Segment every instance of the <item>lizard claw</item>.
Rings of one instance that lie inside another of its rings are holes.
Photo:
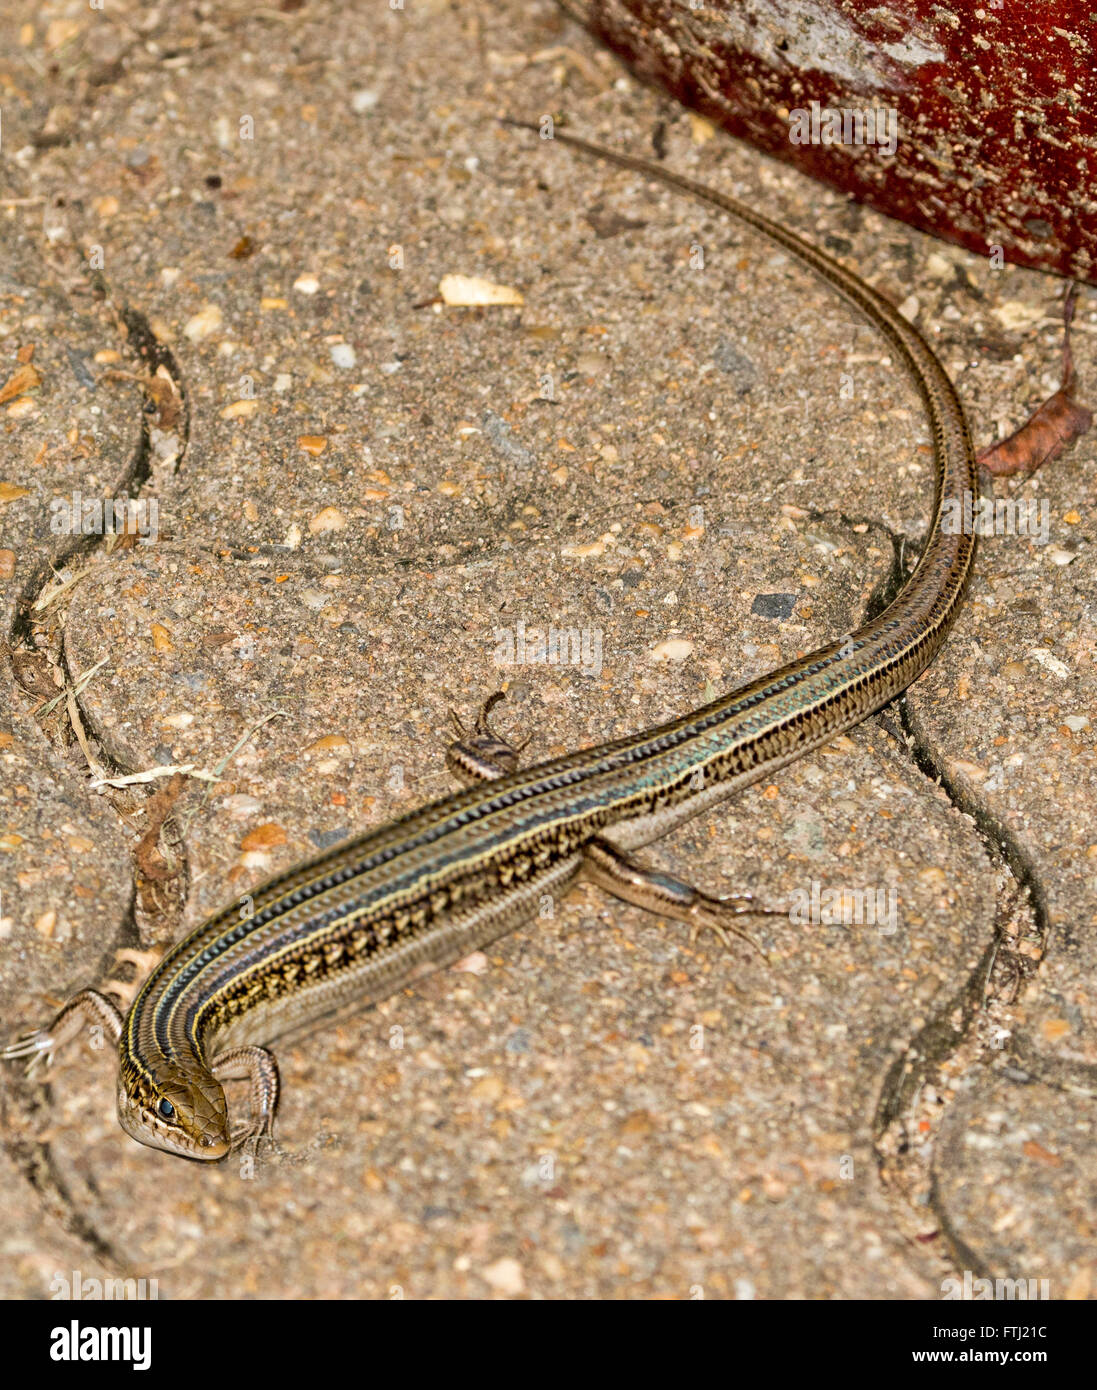
[[[0,1060],[26,1060],[25,1074],[29,1077],[33,1075],[38,1067],[48,1068],[52,1062],[57,1041],[50,1029],[38,1029],[24,1034],[15,1042],[11,1044],[0,1052]]]

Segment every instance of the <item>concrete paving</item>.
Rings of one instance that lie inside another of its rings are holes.
[[[924,530],[932,483],[927,428],[909,381],[834,296],[757,237],[641,178],[596,167],[491,118],[564,113],[574,129],[647,155],[662,124],[669,165],[746,197],[839,254],[918,320],[956,380],[981,443],[1010,430],[1057,384],[1061,281],[990,265],[849,204],[711,131],[634,81],[551,4],[446,7],[409,2],[407,9],[26,6],[5,60],[3,240],[24,257],[4,289],[3,380],[30,342],[43,379],[15,398],[2,481],[27,490],[0,508],[0,548],[14,554],[5,602],[7,738],[0,755],[3,912],[0,1022],[15,1033],[108,968],[115,949],[158,947],[295,859],[446,793],[447,720],[505,684],[497,726],[531,738],[532,761],[666,718],[849,629]],[[1048,1279],[1051,1297],[1088,1297],[1094,1286],[1092,1126],[1097,837],[1094,821],[1094,451],[1088,438],[1014,495],[1046,504],[1047,536],[999,535],[984,542],[968,607],[939,661],[895,709],[650,848],[650,859],[717,892],[749,889],[776,908],[812,892],[879,890],[894,919],[848,927],[759,919],[770,965],[578,888],[545,920],[360,1015],[277,1050],[284,1083],[276,1151],[251,1164],[191,1165],[133,1144],[116,1126],[111,1066],[89,1048],[58,1061],[48,1090],[4,1068],[5,1220],[18,1261],[3,1292],[44,1297],[55,1268],[157,1280],[161,1297],[940,1297],[944,1280],[972,1276]],[[124,487],[158,508],[151,543],[74,542],[43,525],[51,497]],[[102,777],[186,764],[218,780],[188,779],[166,813],[164,854],[139,843],[165,783],[90,791],[89,759]],[[475,275],[521,291],[521,308],[436,304],[445,274]],[[1097,379],[1097,300],[1082,292],[1074,346],[1082,384]],[[569,664],[538,662],[530,634],[551,627],[580,634]]]

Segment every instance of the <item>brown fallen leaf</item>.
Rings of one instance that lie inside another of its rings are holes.
[[[1093,412],[1075,399],[1076,381],[1070,344],[1070,330],[1077,294],[1077,282],[1071,282],[1065,295],[1063,312],[1064,326],[1062,380],[1059,389],[1039,406],[1029,419],[1005,440],[981,450],[977,455],[977,462],[994,476],[1030,475],[1044,464],[1050,462],[1079,437],[1089,430],[1093,422]]]
[[[27,362],[20,366],[9,378],[0,389],[0,405],[32,389],[40,384],[42,380],[41,375],[31,362]]]
[[[180,863],[170,864],[159,847],[160,833],[174,806],[184,785],[184,775],[176,772],[165,787],[150,797],[146,810],[146,828],[135,849],[135,859],[139,871],[144,878],[156,882],[163,882],[176,876],[182,867]]]
[[[254,828],[243,837],[240,843],[241,849],[245,851],[259,850],[281,846],[288,843],[288,837],[284,827],[275,822],[269,822]]]
[[[1063,1159],[1057,1154],[1047,1149],[1034,1140],[1027,1140],[1022,1147],[1022,1151],[1026,1156],[1051,1167],[1060,1167]]]

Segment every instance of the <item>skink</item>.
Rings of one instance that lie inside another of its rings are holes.
[[[936,478],[933,519],[918,566],[890,606],[860,629],[669,723],[518,771],[515,750],[490,732],[486,706],[474,730],[450,749],[449,766],[471,786],[281,873],[251,894],[252,911],[243,920],[236,904],[216,913],[168,952],[140,988],[124,1017],[105,995],[86,989],[67,1003],[50,1026],[10,1046],[4,1056],[46,1060],[91,1019],[118,1042],[118,1116],[125,1131],[144,1144],[196,1159],[220,1159],[241,1141],[270,1134],[277,1098],[277,1069],[266,1044],[332,1014],[386,997],[418,973],[453,962],[532,917],[544,895],[561,895],[581,872],[619,898],[724,934],[751,905],[742,899],[716,899],[635,861],[630,852],[739,789],[800,757],[865,719],[907,687],[932,661],[957,616],[972,566],[975,537],[946,523],[947,515],[963,516],[965,494],[977,495],[976,465],[964,414],[953,385],[922,335],[870,286],[797,235],[736,200],[636,158],[557,132],[560,142],[680,190],[731,214],[767,237],[841,293],[886,339],[918,386],[932,430]],[[233,1077],[251,1081],[251,1117],[231,1130],[222,1082]]]

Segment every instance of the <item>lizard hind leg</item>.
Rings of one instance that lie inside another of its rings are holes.
[[[759,908],[749,895],[724,898],[712,897],[664,872],[647,867],[599,837],[586,844],[584,850],[583,873],[590,880],[618,899],[685,923],[691,927],[691,941],[703,930],[711,930],[725,947],[730,947],[729,933],[746,942],[769,964],[769,958],[761,947],[737,922],[744,915],[788,916],[786,912]]]

